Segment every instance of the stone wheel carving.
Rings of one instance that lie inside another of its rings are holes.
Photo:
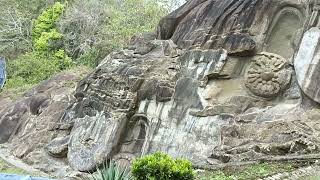
[[[246,73],[245,78],[245,85],[254,95],[263,97],[268,98],[277,96],[281,92],[287,87],[290,82],[291,78],[292,71],[288,64],[286,59],[276,54],[263,52],[257,56],[257,59],[250,64]]]

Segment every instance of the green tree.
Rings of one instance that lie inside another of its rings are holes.
[[[41,51],[44,52],[57,49],[55,48],[57,47],[49,47],[51,41],[58,41],[62,39],[63,35],[59,33],[56,27],[56,24],[61,16],[64,10],[64,5],[59,2],[58,2],[53,5],[53,6],[42,12],[42,14],[35,20],[34,21],[34,25],[32,31],[32,35],[34,46],[37,51]]]

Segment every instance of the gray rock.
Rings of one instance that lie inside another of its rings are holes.
[[[77,119],[73,128],[71,132],[71,137],[69,146],[68,151],[68,159],[71,167],[79,171],[87,171],[94,170],[98,165],[103,164],[106,159],[110,156],[113,149],[117,144],[116,139],[119,139],[121,129],[120,126],[120,120],[116,120],[108,114],[98,113],[96,115],[91,117],[87,116]]]
[[[81,79],[84,74],[88,73],[87,69],[78,68],[76,72],[68,71],[59,74],[41,83],[25,93],[17,100],[8,101],[8,97],[0,95],[0,104],[4,105],[0,110],[0,143],[10,143],[8,149],[15,157],[19,158],[35,168],[62,179],[70,168],[65,162],[55,158],[53,158],[44,150],[47,146],[48,142],[50,144],[48,149],[57,157],[66,157],[66,148],[69,146],[66,139],[68,135],[70,127],[66,128],[61,128],[61,125],[67,123],[59,121],[65,110],[69,105],[69,100],[72,100],[72,93],[74,90],[75,82]],[[62,141],[54,141],[50,143],[55,137],[60,137]]]
[[[319,103],[320,103],[320,88],[319,84],[320,74],[320,53],[318,45],[320,40],[320,29],[315,27],[307,31],[304,35],[298,52],[294,62],[295,69],[298,82],[303,92],[310,98]]]
[[[65,136],[67,137],[63,137],[57,138],[53,140],[47,145],[45,149],[46,149],[48,153],[52,156],[59,158],[67,157],[68,147],[70,140],[70,136]]]

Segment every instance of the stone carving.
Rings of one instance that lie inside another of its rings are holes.
[[[120,147],[121,145],[120,151],[118,154],[113,157],[113,159],[116,163],[122,167],[128,167],[136,157],[139,157],[145,154],[147,151],[148,136],[150,131],[148,119],[146,115],[142,114],[137,114],[133,116],[128,124],[125,137],[121,140]]]
[[[278,155],[282,156],[295,155],[299,154],[299,155],[311,153],[319,153],[319,139],[315,138],[318,134],[319,122],[318,123],[319,111],[307,111],[305,114],[298,110],[293,113],[285,112],[285,119],[278,119],[275,121],[271,121],[263,123],[244,123],[240,125],[227,125],[221,128],[221,141],[222,147],[224,147],[222,154],[219,148],[216,148],[213,152],[212,158],[221,162],[244,161],[262,158],[273,158]],[[226,159],[222,157],[229,157]],[[223,161],[222,158],[226,160],[227,161]]]
[[[62,78],[58,78],[52,83],[43,83],[47,88],[42,88],[35,93],[28,93],[28,101],[12,103],[11,108],[0,108],[0,142],[8,142],[12,139],[17,150],[14,155],[25,160],[30,157],[51,165],[51,161],[37,158],[43,152],[47,152],[43,158],[56,160],[56,158],[46,157],[48,152],[52,156],[62,158],[76,171],[90,171],[111,158],[121,165],[127,166],[137,157],[158,151],[163,151],[175,157],[189,158],[195,166],[207,165],[210,154],[221,163],[238,161],[257,160],[257,156],[279,155],[278,151],[285,147],[284,155],[302,152],[312,152],[317,141],[308,142],[319,137],[317,133],[320,128],[314,125],[320,117],[314,118],[311,124],[304,125],[307,120],[301,118],[298,123],[291,119],[305,110],[295,105],[299,100],[290,99],[285,95],[299,92],[295,89],[290,91],[296,81],[291,81],[291,68],[287,60],[294,55],[296,46],[292,46],[293,41],[300,38],[298,31],[309,13],[303,13],[308,6],[308,1],[290,0],[190,0],[183,6],[163,19],[160,23],[157,34],[152,33],[133,38],[127,49],[110,53],[95,70],[79,83],[73,98],[69,89],[60,84]],[[316,33],[311,35],[307,33],[308,39],[300,48],[301,52],[295,62],[298,79],[305,92],[316,100],[318,87],[317,65],[318,57],[317,43],[320,35]],[[212,152],[214,147],[221,147],[222,153]],[[246,87],[259,98],[249,96]],[[272,101],[272,97],[279,95],[284,92],[276,101]],[[306,142],[298,140],[301,137],[309,137]],[[266,152],[264,146],[275,150]],[[62,87],[52,92],[49,88]],[[5,103],[0,97],[0,107]],[[315,12],[313,16],[317,18],[319,14]],[[256,54],[264,50],[270,52]],[[297,123],[303,126],[295,128]],[[256,156],[250,156],[253,150]],[[44,144],[48,144],[42,152]]]
[[[129,153],[134,155],[138,157],[146,152],[146,142],[148,135],[149,130],[148,123],[148,119],[145,115],[139,114],[135,114],[132,118],[128,126],[129,128],[126,134],[126,136],[123,143],[122,144],[120,152],[123,153]]]
[[[320,60],[319,55],[320,51],[319,49],[320,33],[320,28],[314,27],[305,33],[298,52],[294,62],[296,73],[297,78],[299,85],[304,93],[309,97],[315,101],[320,103],[320,87],[319,83],[320,75],[319,71],[320,65]]]
[[[291,72],[288,64],[286,60],[282,57],[278,55],[270,53],[263,52],[258,56],[256,60],[252,62],[247,71],[245,77],[245,84],[248,89],[255,95],[267,98],[274,97],[284,90],[290,82],[291,78]]]
[[[128,153],[120,153],[122,154],[117,154],[117,155],[113,157],[113,159],[116,163],[119,166],[125,169],[126,168],[128,168],[136,157],[137,156],[132,155],[134,154]]]
[[[302,14],[298,9],[291,7],[288,7],[284,8],[276,14],[271,24],[271,25],[270,29],[268,33],[268,37],[266,47],[266,51],[281,55],[282,56],[287,59],[290,59],[293,55],[296,48],[298,42],[295,42],[297,38],[301,31],[300,31],[303,26],[303,21]]]

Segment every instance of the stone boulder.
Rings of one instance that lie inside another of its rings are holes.
[[[298,52],[294,62],[295,70],[297,75],[297,79],[300,86],[303,91],[308,97],[317,102],[320,103],[320,88],[319,84],[320,76],[320,51],[319,47],[320,37],[320,28],[314,27],[307,31],[304,35]]]
[[[5,143],[14,156],[23,160],[28,164],[40,170],[58,177],[64,177],[68,171],[73,171],[67,164],[62,161],[52,158],[48,154],[52,155],[53,154],[57,157],[66,157],[68,143],[69,141],[65,138],[69,133],[68,129],[63,130],[58,127],[63,127],[59,120],[64,113],[64,110],[69,106],[69,102],[73,97],[73,92],[77,81],[79,81],[89,70],[85,68],[79,68],[61,73],[52,78],[41,83],[37,86],[26,92],[16,100],[11,97],[9,92],[0,95],[0,104],[5,106],[0,109],[0,144]],[[53,139],[60,139],[63,139],[61,143]]]

